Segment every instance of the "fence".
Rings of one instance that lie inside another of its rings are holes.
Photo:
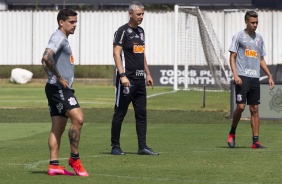
[[[40,65],[42,54],[48,42],[50,36],[57,28],[57,23],[56,21],[57,11],[0,11],[0,19],[1,23],[0,32],[0,65]],[[114,33],[118,27],[128,22],[128,13],[125,11],[78,11],[78,26],[74,35],[70,35],[69,38],[75,59],[76,64],[85,65],[113,65],[112,50],[112,42]],[[145,12],[144,20],[141,26],[144,28],[146,35],[146,54],[149,65],[174,65],[174,12],[159,12]],[[282,11],[270,11],[258,10],[259,16],[259,26],[257,31],[263,36],[265,43],[267,52],[266,61],[268,65],[275,65],[282,62],[282,56],[279,49],[282,48],[282,36],[279,32],[282,25]],[[220,11],[205,11],[210,18],[215,31],[227,57],[229,56],[228,50],[232,37],[236,32],[245,28],[244,17],[245,10],[224,10]],[[189,62],[190,65],[206,65],[206,63],[194,60]]]

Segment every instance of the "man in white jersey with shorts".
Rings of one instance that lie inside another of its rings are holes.
[[[227,142],[230,148],[235,148],[235,137],[236,129],[241,117],[241,115],[245,108],[246,102],[249,107],[251,115],[250,124],[251,122],[253,140],[252,144],[252,148],[267,148],[259,142],[259,111],[258,106],[260,103],[260,84],[259,80],[260,76],[260,67],[268,77],[269,82],[269,86],[271,90],[274,88],[274,82],[272,76],[269,71],[264,58],[266,54],[265,50],[264,43],[262,36],[255,32],[257,28],[258,24],[258,14],[254,11],[247,11],[245,17],[246,29],[243,30],[234,35],[232,41],[229,51],[230,51],[230,63],[234,78],[234,81],[236,85],[236,100],[237,106],[234,112],[233,119]]]
[[[45,91],[48,102],[52,125],[48,141],[50,152],[50,162],[48,170],[48,175],[74,175],[73,173],[66,170],[60,165],[58,160],[61,138],[66,126],[69,117],[71,120],[71,125],[68,133],[70,144],[70,153],[69,164],[74,170],[77,175],[82,176],[88,176],[87,172],[82,165],[80,159],[78,151],[81,130],[84,120],[82,111],[74,95],[74,91],[72,88],[74,77],[74,59],[68,40],[68,36],[74,33],[77,21],[77,13],[68,9],[63,9],[58,12],[57,20],[59,28],[53,33],[46,48],[41,61],[45,71],[49,77],[45,87]]]

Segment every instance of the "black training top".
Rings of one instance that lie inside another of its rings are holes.
[[[122,50],[121,57],[126,76],[129,78],[136,79],[144,79],[144,73],[145,75],[144,66],[144,60],[145,38],[145,34],[143,28],[139,27],[135,28],[130,27],[128,24],[126,24],[122,26],[115,32],[114,38],[113,45],[118,45],[122,47],[123,48]]]

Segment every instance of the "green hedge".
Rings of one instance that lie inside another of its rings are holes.
[[[115,67],[112,65],[76,65],[75,68],[75,78],[113,78]],[[0,65],[0,78],[10,78],[11,74],[11,70],[15,68],[21,68],[26,69],[32,72],[33,74],[33,78],[46,78],[46,75],[41,65]]]

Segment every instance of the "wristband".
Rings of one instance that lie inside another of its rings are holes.
[[[119,74],[120,77],[125,77],[127,75],[124,73]]]

